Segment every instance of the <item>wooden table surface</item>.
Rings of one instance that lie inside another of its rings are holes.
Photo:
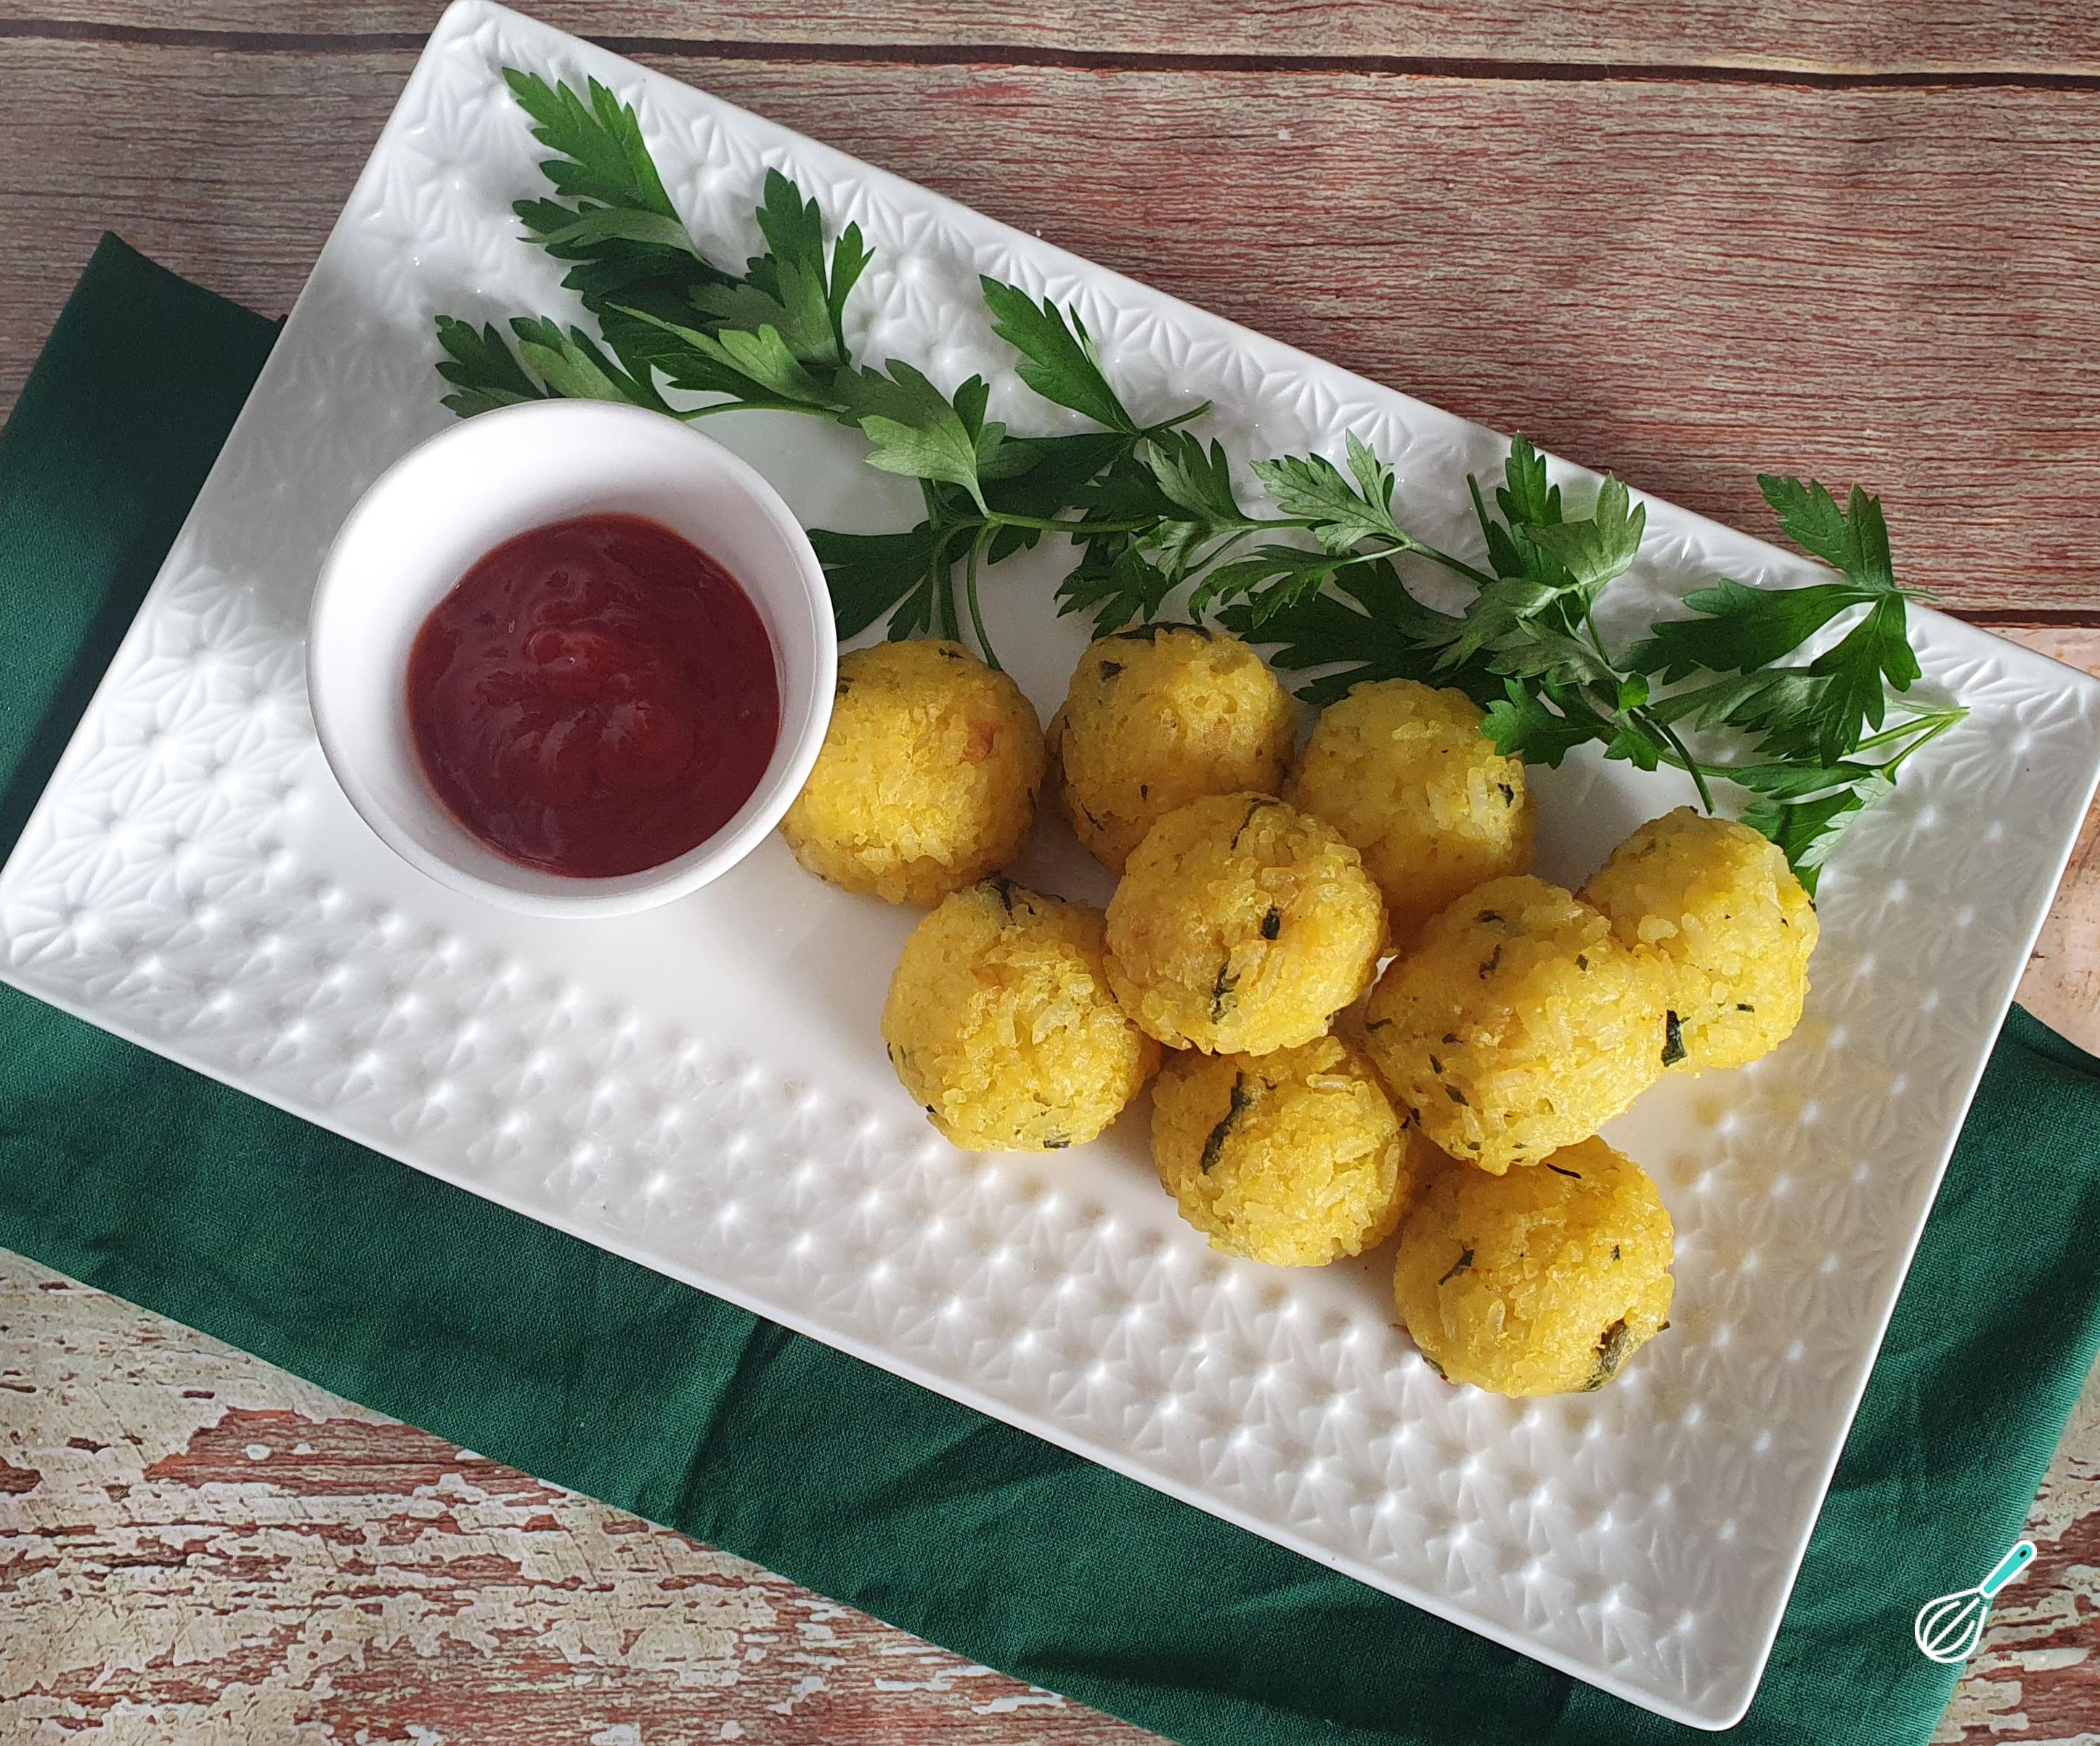
[[[871,1],[830,9],[777,0],[547,0],[541,15],[1167,290],[1713,515],[1763,531],[1754,474],[1777,469],[1869,484],[1885,496],[1901,572],[1965,615],[2100,672],[2100,9],[2083,0],[1241,0]],[[458,1450],[22,1260],[0,1256],[0,1739],[99,1742],[1110,1742],[1146,1735],[923,1644],[731,1558]],[[0,0],[0,415],[4,415],[98,232],[112,228],[180,273],[273,314],[295,294],[439,9],[427,0]],[[2034,1512],[2038,1563],[2004,1599],[1937,1740],[2100,1739],[2100,1391],[2089,1387]],[[2040,1017],[2100,1049],[2100,852],[2092,821],[2022,991]]]

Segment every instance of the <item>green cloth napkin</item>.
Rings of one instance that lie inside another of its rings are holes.
[[[741,1554],[966,1655],[1188,1742],[1626,1746],[1703,1739],[954,1403],[349,1144],[6,990],[0,990],[0,1244],[217,1336],[376,1409]],[[1909,1622],[1923,1600],[1979,1581],[2017,1534],[2100,1339],[2100,1065],[2016,1011],[1998,1044],[1826,1503],[1758,1701],[1736,1738],[1761,1743],[1922,1743],[1937,1723],[1956,1674],[1918,1655]],[[186,510],[275,334],[270,324],[184,283],[106,239],[55,329],[0,443],[0,844],[10,843]]]

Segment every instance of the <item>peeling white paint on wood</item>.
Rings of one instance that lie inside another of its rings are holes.
[[[1002,1743],[1020,1739],[1095,1746],[1149,1736],[968,1662],[695,1541],[457,1449],[147,1312],[1,1252],[0,1739],[28,1739],[50,1725],[72,1746],[311,1746],[347,1741],[648,1746],[689,1739]]]

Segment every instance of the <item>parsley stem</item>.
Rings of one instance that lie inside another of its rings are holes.
[[[981,613],[977,584],[980,559],[995,531],[990,525],[981,528],[969,547],[965,569],[965,589],[969,613],[979,645],[987,665],[995,671],[1004,671],[987,636]]]
[[[1151,519],[1116,522],[1089,522],[1081,519],[1064,519],[1026,516],[993,510],[986,512],[986,521],[992,527],[1010,527],[1087,536],[1145,531],[1158,525]]]
[[[1215,403],[1207,400],[1187,410],[1147,429],[1144,434],[1148,437],[1171,430],[1203,415],[1211,410]]]
[[[1903,762],[1920,748],[1965,718],[1968,712],[1965,708],[1939,712],[1927,727],[1888,761],[1881,766],[1882,774],[1892,780]],[[1889,738],[1889,734],[1876,735],[1874,741],[1862,742],[1860,749]],[[1914,723],[1909,727],[1896,732],[1915,731]]]
[[[1397,553],[1418,554],[1484,588],[1498,580],[1459,559],[1402,533],[1397,544],[1370,551],[1352,553],[1336,558],[1335,568],[1387,559]],[[1250,527],[1302,527],[1315,525],[1312,521],[1304,520],[1254,522]]]
[[[1855,753],[1870,752],[1915,735],[1920,736],[1900,754],[1902,757],[1965,718],[1968,712],[1964,708],[1921,712],[1908,721],[1861,740],[1855,748]]]
[[[695,408],[673,410],[670,415],[679,421],[690,422],[724,412],[774,411],[805,414],[835,421],[839,416],[837,408],[782,400],[748,399],[730,398]]]
[[[1493,537],[1496,530],[1490,518],[1477,477],[1470,471],[1467,475],[1467,487],[1484,537],[1492,547]]]
[[[930,584],[935,594],[941,634],[948,640],[960,642],[960,627],[955,600],[952,559],[948,555],[948,548],[955,534],[966,530],[953,524],[944,524],[941,503],[932,483],[923,478],[919,481],[929,521],[936,532],[929,559]]]
[[[1608,668],[1612,668],[1612,664],[1606,650],[1594,615],[1593,603],[1586,593],[1582,602],[1584,625],[1590,641],[1601,663]]]
[[[1491,585],[1498,579],[1465,562],[1408,536],[1402,536],[1403,543],[1396,549],[1417,553],[1481,588]]]
[[[1663,739],[1676,755],[1670,761],[1675,762],[1691,776],[1705,810],[1710,814],[1716,810],[1712,795],[1706,782],[1705,768],[1695,759],[1672,726],[1642,710],[1631,712],[1635,720],[1650,732]]]
[[[1249,538],[1258,530],[1248,527],[1226,536],[1198,560],[1188,566],[1189,574],[1194,575],[1213,566]]]

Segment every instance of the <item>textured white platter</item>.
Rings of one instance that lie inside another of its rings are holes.
[[[1469,550],[1463,475],[1500,465],[1493,434],[1155,293],[766,122],[497,7],[469,0],[437,29],[160,576],[0,881],[0,976],[43,999],[396,1157],[964,1400],[1664,1715],[1718,1728],[1746,1709],[1917,1234],[2100,769],[2100,684],[1936,614],[1917,615],[1926,678],[1974,713],[1906,769],[1899,796],[1855,826],[1824,880],[1810,1016],[1792,1042],[1750,1070],[1660,1087],[1610,1134],[1658,1179],[1680,1232],[1674,1325],[1599,1395],[1517,1404],[1440,1382],[1392,1323],[1385,1257],[1307,1275],[1221,1259],[1179,1221],[1146,1162],[1143,1106],[1101,1144],[1042,1162],[975,1158],[933,1137],[887,1069],[876,1020],[893,956],[915,918],[805,878],[775,840],[722,883],[651,915],[554,925],[474,907],[398,862],[355,818],[320,760],[302,690],[302,628],[318,562],[342,514],[389,462],[443,425],[431,319],[574,310],[556,265],[520,241],[510,202],[540,189],[539,157],[498,68],[600,78],[634,104],[673,198],[710,254],[740,262],[765,167],[781,166],[878,252],[850,313],[860,355],[907,357],[947,386],[974,369],[998,381],[991,415],[1043,433],[1072,422],[1014,383],[978,304],[980,270],[1078,305],[1141,418],[1209,397],[1208,427],[1242,459],[1364,438],[1398,466],[1406,512],[1427,536]],[[917,495],[860,465],[854,434],[764,415],[710,421],[816,526],[903,527]],[[1590,761],[1539,779],[1547,875],[1578,880],[1634,823],[1689,798],[1673,781]],[[1806,562],[1652,500],[1647,551],[1624,589],[1636,616],[1717,571],[1765,584],[1809,580]],[[997,571],[986,606],[995,640],[1047,716],[1084,637],[1049,611],[1059,553],[1040,553]],[[1048,825],[1026,871],[1069,895],[1103,896],[1100,873]],[[1555,464],[1579,503],[1594,476]]]

